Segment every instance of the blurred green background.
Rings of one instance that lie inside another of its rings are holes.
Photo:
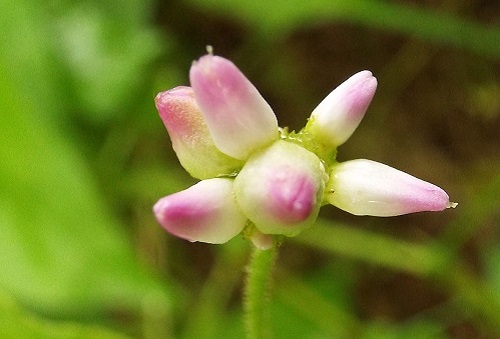
[[[492,338],[500,336],[500,3],[495,0],[392,1],[370,0],[195,0],[173,1],[133,0],[54,0],[50,1],[0,0],[0,338],[242,338],[241,291],[250,246],[239,237],[222,246],[191,243],[168,236],[154,220],[150,207],[160,198],[195,183],[179,165],[152,101],[156,92],[185,84],[191,62],[205,53],[205,45],[213,45],[216,54],[232,59],[257,87],[275,110],[281,125],[300,130],[313,108],[338,84],[361,69],[370,69],[379,80],[378,91],[366,117],[351,139],[339,149],[339,160],[365,158],[383,162],[443,187],[459,207],[440,213],[423,213],[391,218],[354,217],[331,206],[323,207],[318,224],[282,245],[274,281],[271,312],[275,338]]]

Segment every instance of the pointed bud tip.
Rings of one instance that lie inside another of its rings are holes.
[[[168,106],[174,102],[178,102],[180,100],[184,98],[193,98],[193,92],[191,88],[187,86],[178,86],[166,91],[159,92],[155,97],[154,102],[155,100],[155,105],[160,114],[161,115]]]
[[[373,76],[371,72],[367,71],[367,75],[368,75],[362,84],[363,89],[367,92],[367,97],[370,97],[370,102],[373,97],[378,86],[378,82],[377,78]]]
[[[345,104],[349,114],[351,116],[357,117],[359,115],[363,116],[372,100],[379,82],[373,75],[371,71],[365,70],[353,75],[337,88],[342,89],[340,94],[345,95]]]
[[[454,202],[450,202],[448,203],[446,208],[451,208],[453,209],[457,207],[458,205],[458,203]]]
[[[365,81],[371,81],[371,83],[374,79],[376,83],[376,78],[374,77],[372,72],[368,70],[364,70],[356,73],[347,79],[344,83],[361,83]]]

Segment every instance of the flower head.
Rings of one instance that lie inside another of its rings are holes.
[[[181,163],[192,176],[203,180],[188,189],[160,199],[154,207],[154,212],[159,223],[172,234],[188,240],[215,243],[224,243],[244,230],[250,239],[258,248],[268,248],[274,244],[273,235],[295,236],[315,222],[321,205],[329,203],[355,215],[391,216],[422,211],[438,211],[457,205],[450,202],[447,194],[439,187],[382,164],[367,160],[355,160],[339,163],[335,159],[336,148],[347,140],[363,118],[377,87],[377,81],[370,71],[362,71],[352,76],[330,93],[314,110],[305,128],[297,133],[278,128],[276,117],[270,107],[257,90],[236,66],[227,59],[209,54],[192,64],[190,75],[191,87],[180,87],[158,94],[155,104],[170,135],[174,149]]]

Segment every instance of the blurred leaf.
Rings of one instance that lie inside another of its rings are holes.
[[[397,32],[440,43],[447,44],[466,49],[492,57],[500,57],[500,27],[489,27],[465,20],[444,11],[435,11],[408,5],[378,0],[314,0],[310,1],[290,0],[267,1],[263,0],[189,0],[199,6],[221,12],[228,15],[235,16],[265,36],[277,38],[297,28],[332,21],[344,21]]]
[[[240,286],[242,278],[242,270],[248,258],[248,248],[247,243],[240,238],[235,238],[216,251],[216,260],[207,279],[204,284],[203,289],[195,297],[197,301],[193,309],[189,311],[186,317],[186,323],[189,324],[185,329],[181,337],[186,339],[195,338],[233,338],[233,335],[220,335],[221,331],[227,331],[226,327],[234,325],[229,322],[229,317],[226,311],[231,298],[235,292]],[[239,322],[244,322],[241,318]]]
[[[41,117],[49,119],[61,113],[60,105],[62,94],[57,91],[58,86],[55,81],[55,73],[57,69],[57,65],[48,48],[48,42],[51,36],[50,31],[47,30],[47,18],[40,14],[36,3],[21,1],[15,4],[7,0],[0,0],[0,21],[2,25],[2,34],[0,34],[0,65],[2,73],[2,83],[6,77],[16,89],[19,99],[30,101],[35,104],[35,114],[42,112]],[[12,128],[8,125],[1,125],[3,129]]]
[[[25,305],[53,315],[64,316],[75,314],[95,317],[104,312],[124,312],[160,306],[164,310],[170,306],[164,288],[139,266],[128,236],[108,210],[87,165],[75,147],[61,131],[54,117],[60,116],[62,109],[58,103],[59,94],[56,90],[53,65],[37,39],[46,34],[44,17],[35,4],[22,0],[13,3],[0,0],[0,16],[10,21],[2,35],[0,50],[0,124],[3,130],[0,134],[0,266],[2,270],[0,286]],[[22,51],[20,58],[14,58],[11,45]],[[26,44],[33,44],[33,54]],[[33,70],[28,78],[26,70]]]
[[[281,317],[290,319],[284,324],[282,319],[280,326],[274,326],[280,328],[282,332],[291,326],[295,326],[307,330],[309,338],[315,332],[323,333],[325,337],[340,338],[345,338],[354,337],[362,331],[363,327],[362,323],[351,314],[346,306],[339,303],[338,300],[327,299],[323,293],[319,293],[317,284],[303,282],[290,274],[280,271],[279,285],[274,290],[276,302],[282,306],[277,309],[278,313],[272,316],[280,317],[280,312],[289,315]],[[338,277],[338,271],[333,274],[331,270],[324,270],[322,277],[331,281],[330,286],[330,291],[339,287],[339,281],[343,277]],[[297,315],[297,319],[291,319],[290,314],[291,311]],[[307,321],[307,327],[303,324]],[[348,291],[343,291],[340,293],[345,293]],[[283,336],[289,338],[289,335]],[[302,336],[295,336],[298,338]]]
[[[493,81],[488,83],[479,85],[470,85],[467,101],[467,109],[468,113],[485,121],[494,121],[500,114],[500,84]]]
[[[441,264],[444,259],[427,247],[422,245],[402,241],[389,237],[358,229],[337,223],[329,222],[324,219],[318,219],[315,225],[292,240],[304,244],[333,253],[344,255],[371,263],[380,265],[420,275],[424,274],[428,274]]]
[[[87,114],[86,118],[99,123],[124,112],[144,86],[145,72],[162,50],[158,33],[150,25],[152,9],[152,1],[125,1],[109,1],[61,2],[57,8],[59,12],[54,18],[56,39],[48,41],[68,67],[75,98],[83,110],[79,112]]]
[[[299,243],[308,245],[334,254],[338,254],[364,261],[371,264],[379,265],[414,274],[421,277],[434,280],[447,291],[460,299],[463,303],[463,310],[474,311],[475,315],[490,326],[500,323],[500,298],[493,293],[493,287],[476,278],[467,270],[463,268],[461,263],[455,260],[451,261],[449,255],[449,249],[439,243],[433,243],[427,246],[414,244],[389,237],[340,225],[336,223],[330,223],[320,219],[314,226],[293,239]]]
[[[409,319],[402,323],[391,324],[377,321],[361,321],[354,316],[349,308],[341,304],[335,296],[319,293],[317,282],[304,282],[289,274],[280,271],[280,282],[275,291],[277,304],[285,304],[287,308],[277,309],[277,316],[281,314],[283,319],[277,328],[281,329],[280,334],[287,334],[283,337],[292,338],[310,337],[315,338],[371,338],[444,338],[445,327],[430,317]],[[330,281],[330,290],[335,289],[338,284],[339,276],[344,272],[338,272],[330,267],[321,272],[320,278]],[[342,293],[349,294],[350,290],[344,290]],[[354,289],[354,285],[349,288]],[[288,333],[291,327],[292,331]]]
[[[483,254],[485,258],[486,269],[487,279],[493,290],[496,294],[497,298],[500,298],[500,246],[496,246],[495,248],[491,248]]]
[[[44,320],[33,315],[17,306],[14,300],[1,293],[0,294],[0,336],[4,338],[29,339],[37,338],[40,339],[82,339],[86,338],[115,339],[124,339],[128,337],[102,328],[94,326],[85,326],[73,323],[60,323]]]
[[[419,322],[416,322],[400,326],[382,322],[373,322],[368,326],[366,328],[367,330],[361,338],[366,339],[392,339],[405,338],[410,339],[431,338],[435,339],[442,338],[448,338],[445,327],[437,322],[429,321],[423,321]]]
[[[479,228],[483,227],[488,220],[493,219],[498,221],[500,213],[500,207],[498,198],[500,190],[500,163],[496,160],[488,162],[488,166],[492,169],[493,173],[491,177],[487,177],[482,169],[476,173],[480,176],[480,181],[471,182],[473,186],[473,191],[467,196],[463,195],[464,202],[457,207],[455,214],[454,219],[450,224],[443,232],[440,237],[440,241],[447,245],[449,259],[453,261],[468,239],[472,238]]]

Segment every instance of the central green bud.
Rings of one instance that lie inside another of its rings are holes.
[[[275,142],[271,146],[252,155],[236,178],[234,184],[234,189],[238,203],[243,212],[263,234],[282,234],[286,236],[294,236],[314,223],[323,200],[324,188],[328,178],[321,160],[314,154],[294,143],[281,140]]]

